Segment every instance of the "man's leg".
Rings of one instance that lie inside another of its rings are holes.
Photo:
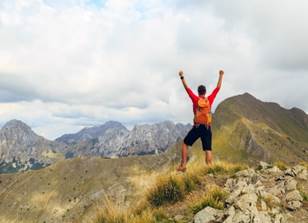
[[[185,167],[187,162],[187,147],[188,147],[184,142],[182,145],[182,156],[181,165]]]
[[[180,171],[185,172],[186,168],[187,158],[187,150],[188,146],[194,145],[193,144],[199,137],[197,128],[194,126],[189,132],[185,138],[184,137],[184,141],[182,145],[182,158],[181,163],[178,167],[177,170]]]
[[[183,171],[183,173],[186,169],[187,159],[187,147],[188,147],[184,142],[182,145],[182,157],[181,162],[177,169],[179,171]]]
[[[209,127],[204,126],[202,130],[203,130],[201,138],[202,142],[203,149],[205,152],[205,161],[208,166],[212,165],[212,159],[213,161],[212,152],[212,135],[211,128]]]
[[[210,150],[206,150],[205,153],[205,161],[208,166],[211,166],[212,164],[212,158],[213,160],[212,155],[212,151]]]

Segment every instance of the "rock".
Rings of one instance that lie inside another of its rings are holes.
[[[283,170],[282,172],[278,167],[275,166],[266,170],[264,171],[269,174],[273,174],[278,175],[283,174]]]
[[[240,171],[235,174],[237,178],[238,177],[251,177],[255,175],[256,174],[254,169],[250,168],[245,170]]]
[[[282,214],[276,214],[274,218],[274,219],[273,223],[280,223],[284,222],[284,218]]]
[[[240,211],[237,211],[232,220],[232,223],[234,222],[241,223],[249,223],[251,222],[250,215]]]
[[[242,190],[236,190],[232,192],[226,200],[227,201],[225,201],[227,205],[232,205],[235,201],[235,199],[236,201],[239,195],[240,197],[241,191]]]
[[[296,175],[297,175],[303,171],[307,169],[303,166],[301,165],[297,165],[292,168],[292,169],[295,174]]]
[[[287,208],[292,211],[299,209],[302,205],[303,204],[299,201],[291,201],[287,202]]]
[[[227,180],[224,186],[229,192],[233,190],[236,184],[236,180],[231,178],[227,179]]]
[[[284,171],[284,174],[287,176],[295,177],[296,175],[292,169],[290,168],[288,168],[288,169]]]
[[[279,207],[275,207],[271,209],[270,212],[271,215],[276,215],[280,213],[281,212]]]
[[[235,186],[235,190],[240,190],[241,191],[248,185],[246,181],[240,178],[236,184]]]
[[[242,194],[249,194],[257,192],[256,191],[256,187],[252,184],[250,184],[245,187],[243,187],[242,192]]]
[[[292,201],[303,201],[303,199],[299,191],[297,190],[293,190],[295,191],[290,191],[292,192],[287,193],[285,198],[287,202]]]
[[[281,181],[285,180],[285,176],[277,176],[275,179],[275,181]]]
[[[265,212],[255,212],[254,214],[253,212],[252,221],[254,223],[271,223],[271,217]]]
[[[297,181],[295,179],[291,178],[292,179],[288,179],[285,183],[285,187],[286,191],[289,191],[296,190],[297,186]]]
[[[245,194],[240,197],[236,202],[235,200],[235,208],[239,209],[243,211],[257,211],[256,204],[256,203],[258,199],[257,195],[255,193],[251,193],[249,194]]]
[[[304,180],[308,180],[308,173],[307,169],[305,169],[297,175],[298,178]]]
[[[225,219],[224,223],[233,223],[233,218],[236,212],[235,213],[235,209],[234,206],[232,206],[226,211],[225,215],[226,219]]]
[[[269,189],[269,193],[270,193],[275,196],[280,196],[284,194],[285,193],[285,189],[284,182],[281,182],[279,183],[273,187]]]
[[[271,204],[272,205],[277,206],[281,204],[281,200],[277,197],[271,194],[272,193],[265,192],[261,194],[261,197],[266,200],[270,202]]]
[[[194,223],[209,223],[215,221],[223,216],[223,211],[215,209],[211,207],[207,207],[197,213],[194,217]]]
[[[245,180],[242,179],[244,178],[239,178],[237,183],[232,182],[232,184],[234,184],[231,189],[229,189],[230,194],[228,198],[226,200],[226,204],[230,204],[229,205],[233,204],[236,199],[240,196],[248,185],[247,184]],[[246,189],[246,193],[247,193],[249,189]]]
[[[271,167],[271,165],[263,161],[260,161],[259,163],[259,167],[262,171],[263,170],[267,169]]]

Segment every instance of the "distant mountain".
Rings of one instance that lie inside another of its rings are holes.
[[[247,93],[232,97],[225,100],[217,107],[214,117],[214,149],[220,157],[226,157],[247,160],[259,159],[267,161],[278,160],[282,160],[289,163],[304,160],[308,160],[308,115],[303,111],[297,108],[285,109],[276,103],[268,102],[264,102]]]
[[[0,172],[13,172],[17,169],[39,168],[39,167],[48,165],[61,157],[60,151],[64,151],[65,145],[57,142],[50,141],[38,135],[31,130],[31,128],[24,123],[18,120],[11,120],[2,127],[0,131]]]
[[[171,121],[167,121],[155,124],[137,125],[130,131],[124,126],[121,123],[113,121],[109,121],[102,125],[89,128],[86,128],[75,134],[67,134],[56,139],[57,142],[65,143],[74,149],[71,150],[74,156],[79,155],[98,155],[107,157],[151,154],[165,151],[169,147],[175,143],[179,138],[183,138],[187,133],[191,127],[191,125],[175,124]]]
[[[151,124],[139,125],[135,126],[124,139],[124,140],[120,148],[119,154],[123,156],[131,155],[135,155],[150,154],[156,152],[156,153],[160,152],[164,152],[167,148],[174,144],[178,139],[183,139],[188,132],[192,127],[190,124],[185,125],[181,124],[175,124],[169,121],[159,123],[150,125]]]
[[[125,131],[123,132],[128,132],[128,131],[125,126],[124,126],[119,122],[113,121],[109,121],[105,123],[105,124],[88,128],[83,129],[77,133],[73,134],[66,134],[56,139],[57,142],[60,142],[68,144],[76,144],[81,142],[85,142],[90,140],[97,139],[100,137],[105,135],[106,131],[110,131],[112,129],[117,129]]]

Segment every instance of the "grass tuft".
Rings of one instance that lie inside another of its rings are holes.
[[[220,187],[215,186],[215,187],[210,188],[208,192],[198,201],[191,205],[191,209],[194,214],[195,214],[201,210],[208,206],[212,207],[216,209],[222,209],[224,208],[224,204],[227,197],[228,193],[225,191]]]
[[[223,174],[233,174],[237,172],[242,170],[247,169],[247,166],[243,164],[234,164],[223,162],[218,162],[216,163],[210,167],[207,168],[206,171],[207,174],[212,174],[216,175]]]
[[[179,179],[177,179],[171,176],[167,178],[162,178],[158,180],[156,185],[151,189],[148,195],[148,200],[150,204],[156,207],[160,206],[166,203],[174,203],[184,198],[184,189],[182,186],[182,184]]]
[[[286,163],[282,161],[276,161],[274,164],[274,166],[277,166],[281,171],[285,171],[288,167]]]

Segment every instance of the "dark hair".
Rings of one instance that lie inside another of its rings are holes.
[[[198,88],[198,94],[201,95],[205,95],[206,91],[206,87],[204,85],[200,85]]]

